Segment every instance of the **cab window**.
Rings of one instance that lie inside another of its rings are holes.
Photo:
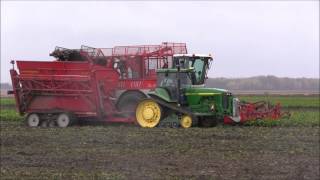
[[[204,65],[204,61],[200,59],[196,59],[194,62],[193,67],[194,67],[195,75],[196,84],[202,84],[203,82]]]

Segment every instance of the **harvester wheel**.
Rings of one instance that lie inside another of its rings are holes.
[[[56,120],[56,122],[59,128],[60,127],[64,127],[62,128],[69,126],[71,123],[71,116],[69,114],[65,113],[60,113],[62,114],[59,114]]]
[[[145,98],[147,98],[147,96],[140,92],[136,91],[129,91],[127,92],[126,92],[120,96],[118,101],[116,105],[117,109],[121,112],[123,112],[123,115],[126,116],[133,116],[135,111],[135,109],[140,101]]]
[[[40,118],[38,114],[34,113],[30,113],[32,114],[29,114],[26,118],[27,125],[30,127],[35,127],[39,126],[40,122]]]
[[[193,120],[191,116],[187,115],[183,115],[181,118],[180,123],[181,127],[186,128],[190,128],[193,124]]]
[[[160,105],[156,102],[151,99],[145,99],[138,104],[136,111],[136,117],[138,124],[142,127],[152,128],[157,126],[159,123],[162,117],[162,110]]]

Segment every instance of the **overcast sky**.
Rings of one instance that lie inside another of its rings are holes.
[[[94,47],[111,47],[118,45],[159,44],[164,41],[175,42],[186,42],[190,53],[210,53],[214,55],[214,63],[208,77],[246,77],[260,75],[275,75],[281,77],[308,77],[319,78],[319,1],[274,1],[270,2],[260,1],[256,2],[246,1],[227,1],[199,2],[195,1],[179,2],[147,2],[143,1],[133,2],[126,1],[120,2],[111,2],[105,1],[101,2],[77,1],[64,2],[59,1],[45,2],[36,1],[18,2],[1,1],[1,82],[9,82],[10,60],[52,60],[49,54],[57,46],[72,48],[79,48],[82,44]]]

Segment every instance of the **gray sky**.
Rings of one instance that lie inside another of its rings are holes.
[[[32,2],[15,2],[1,1],[1,82],[9,82],[10,60],[52,60],[49,54],[57,46],[72,48],[79,48],[82,44],[94,47],[112,47],[116,45],[159,44],[164,41],[175,42],[186,42],[190,53],[211,53],[215,56],[213,67],[209,72],[209,77],[246,77],[260,75],[274,75],[282,77],[319,77],[319,1],[298,1],[274,1],[270,2],[260,1],[256,2],[246,1],[239,2],[229,1],[198,2],[194,1],[180,2],[130,2],[126,1],[120,2],[95,2],[81,1],[61,2],[57,1],[47,2],[36,1]]]

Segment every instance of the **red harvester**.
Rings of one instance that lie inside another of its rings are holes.
[[[42,123],[46,125],[54,123],[61,127],[65,127],[69,125],[76,119],[84,117],[88,118],[91,117],[105,120],[111,122],[134,122],[134,119],[129,114],[133,112],[136,105],[141,99],[146,97],[145,93],[156,86],[156,69],[163,67],[170,66],[173,54],[183,54],[187,53],[186,43],[163,43],[159,45],[119,46],[112,48],[94,48],[83,46],[77,50],[61,48],[57,48],[51,55],[58,59],[55,61],[16,61],[19,73],[14,68],[10,70],[13,88],[13,92],[15,96],[17,109],[21,115],[28,113],[26,120],[29,126],[37,126]]]

